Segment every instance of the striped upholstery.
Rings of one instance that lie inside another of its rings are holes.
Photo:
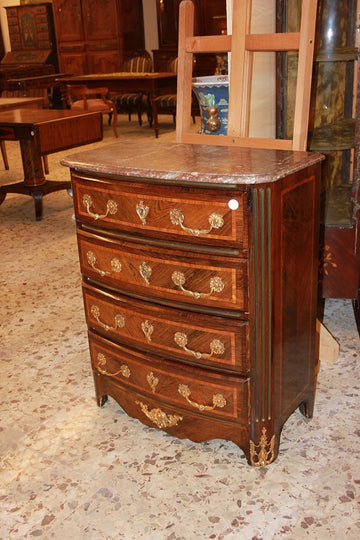
[[[157,97],[153,100],[152,107],[153,112],[155,133],[157,133],[158,127],[158,114],[171,114],[173,117],[173,121],[175,124],[176,118],[177,94],[165,94]],[[178,61],[177,57],[170,60],[168,64],[168,71],[171,72],[177,73]],[[193,121],[195,124],[195,109],[192,105],[192,115]]]
[[[160,96],[154,99],[157,101],[159,109],[167,109],[172,108],[176,109],[177,100],[176,98],[176,94],[166,94]]]
[[[140,92],[141,93],[125,93],[111,97],[114,102],[115,102],[118,113],[124,112],[128,114],[129,121],[131,121],[131,112],[137,112],[138,116],[139,125],[142,126],[142,112],[147,112],[149,121],[150,124],[152,120],[151,111],[149,105],[148,96]],[[128,72],[145,73],[152,72],[152,59],[150,55],[147,51],[135,51],[125,63],[124,67],[124,71]]]
[[[131,58],[126,62],[125,67],[125,71],[131,72],[146,73],[152,71],[152,60],[150,56],[145,50],[146,55],[135,56]]]

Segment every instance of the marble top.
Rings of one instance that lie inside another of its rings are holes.
[[[90,173],[136,178],[146,178],[166,180],[168,183],[180,181],[191,184],[223,184],[228,185],[264,183],[272,182],[316,163],[324,159],[321,154],[306,152],[203,145],[155,142],[151,143],[124,141],[120,141],[99,149],[84,151],[74,154],[62,159],[61,164],[75,170]]]

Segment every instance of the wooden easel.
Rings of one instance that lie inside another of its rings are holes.
[[[307,142],[309,112],[316,18],[317,0],[302,0],[301,28],[299,32],[286,33],[250,34],[252,0],[233,0],[233,22],[232,35],[194,36],[194,6],[191,0],[183,0],[180,5],[179,20],[178,72],[177,93],[177,142],[183,142],[216,145],[282,149],[293,150],[306,150]],[[253,53],[257,51],[295,51],[298,50],[298,68],[294,122],[293,140],[254,138],[249,136],[250,103]],[[231,52],[229,89],[228,135],[220,136],[197,134],[190,132],[193,55],[197,53],[215,53]]]
[[[183,0],[180,5],[179,20],[178,71],[177,86],[177,116],[176,141],[183,143],[251,147],[261,148],[306,151],[307,144],[311,86],[317,5],[317,0],[302,0],[300,32],[286,33],[250,34],[252,0],[233,0],[232,25],[232,35],[194,36],[194,6],[192,0]],[[292,140],[256,138],[249,136],[250,102],[251,95],[252,57],[254,52],[297,51],[298,51],[298,63],[293,136]],[[197,53],[219,53],[231,52],[229,84],[228,134],[219,136],[195,133],[191,131],[191,107],[193,55]],[[326,362],[334,362],[338,355],[340,346],[321,323],[317,320],[317,331],[319,342],[319,358]]]

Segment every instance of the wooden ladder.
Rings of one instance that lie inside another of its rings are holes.
[[[194,6],[192,0],[183,0],[180,5],[179,20],[178,72],[177,85],[177,126],[176,130],[177,142],[194,143],[214,145],[283,149],[290,150],[307,150],[307,140],[313,59],[317,0],[303,0],[300,32],[257,34],[250,34],[252,0],[233,0],[232,35],[194,36]],[[298,65],[293,136],[291,140],[249,137],[249,124],[253,53],[257,51],[267,52],[288,51],[298,51]],[[231,52],[229,84],[228,134],[219,136],[194,133],[190,130],[193,58],[195,53],[225,53]]]
[[[251,0],[233,0],[233,22],[232,35],[206,36],[194,36],[194,6],[191,0],[183,0],[180,5],[179,22],[178,76],[177,85],[177,125],[176,132],[177,142],[229,146],[236,146],[305,151],[307,147],[308,127],[317,4],[317,0],[303,0],[300,31],[295,33],[249,34],[251,15]],[[252,56],[255,51],[293,51],[298,50],[298,63],[293,136],[291,140],[249,137],[249,125],[252,69]],[[229,82],[229,98],[228,135],[208,135],[191,132],[191,105],[193,54],[204,53],[231,52],[231,60]],[[337,341],[326,330],[320,321],[316,321],[319,344],[317,357],[326,362],[335,362],[339,353]]]

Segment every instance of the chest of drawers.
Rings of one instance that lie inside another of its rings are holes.
[[[281,430],[287,418],[299,407],[303,415],[312,416],[316,375],[316,318],[320,166],[321,156],[309,153],[175,144],[138,144],[124,141],[95,151],[87,151],[65,158],[62,163],[71,169],[85,310],[88,327],[91,358],[98,404],[103,406],[108,396],[113,397],[129,415],[150,426],[162,429],[175,436],[199,442],[215,438],[230,439],[241,447],[251,465],[262,466],[272,462],[278,454]]]

